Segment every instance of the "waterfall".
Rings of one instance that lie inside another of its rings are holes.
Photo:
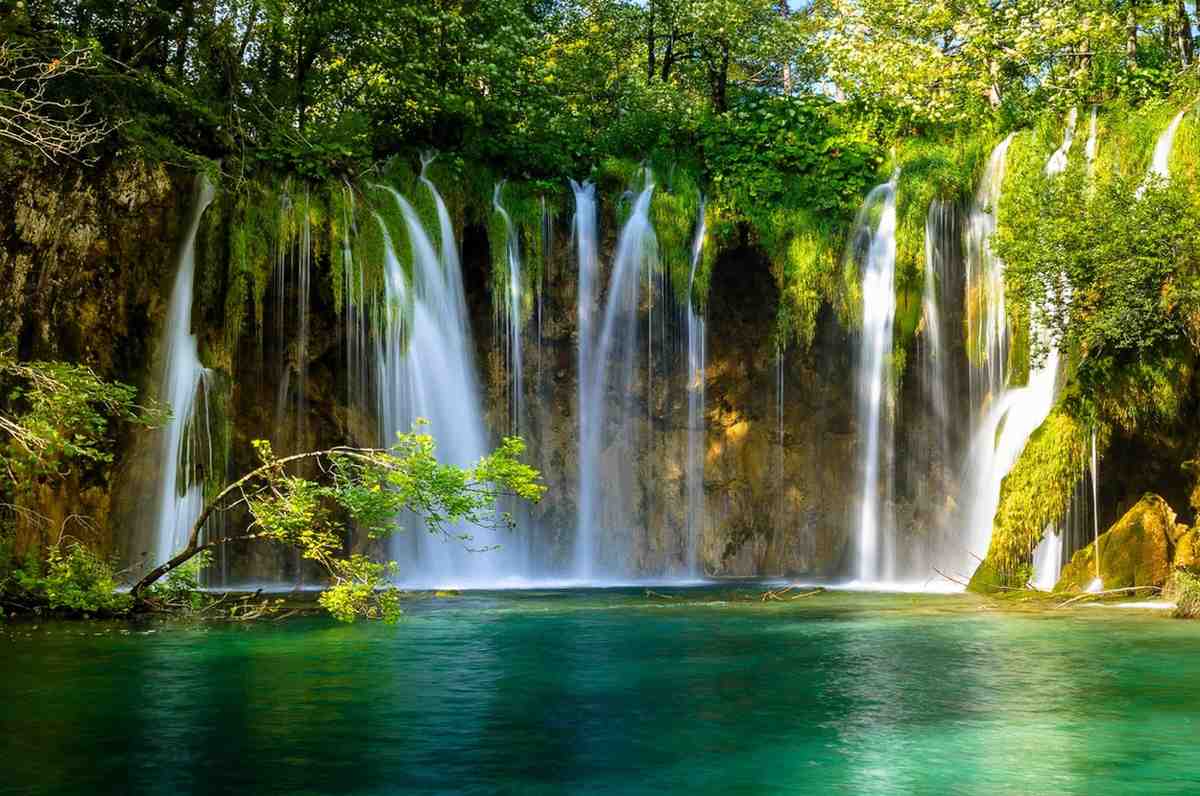
[[[651,274],[657,263],[657,243],[648,213],[655,183],[647,172],[645,186],[636,197],[632,211],[619,235],[602,320],[593,342],[583,339],[596,331],[581,309],[594,288],[594,271],[584,274],[590,263],[581,253],[580,295],[581,390],[579,407],[580,425],[579,456],[580,477],[575,558],[575,576],[589,580],[602,568],[615,574],[627,566],[635,523],[638,447],[635,414],[638,410],[639,341],[638,336],[638,314],[642,273]],[[579,228],[583,208],[577,203],[577,232],[582,253],[587,238]],[[586,358],[582,356],[585,344],[589,350]]]
[[[1166,180],[1170,178],[1170,159],[1176,134],[1186,112],[1186,108],[1178,112],[1164,132],[1158,138],[1153,154],[1152,162],[1147,175],[1148,179],[1156,177]],[[1144,192],[1145,182],[1138,190],[1139,197]]]
[[[343,207],[341,252],[343,277],[343,311],[345,319],[345,343],[347,399],[348,406],[362,412],[369,412],[373,410],[369,389],[372,365],[370,326],[364,269],[356,266],[352,249],[354,210],[354,191],[348,186],[344,186],[346,203]]]
[[[895,556],[890,500],[880,489],[890,487],[889,473],[880,474],[885,467],[890,468],[892,453],[892,425],[890,417],[885,416],[885,404],[889,399],[893,320],[895,311],[894,272],[896,248],[895,175],[892,180],[873,189],[865,200],[856,220],[847,256],[861,266],[863,299],[858,371],[858,413],[860,433],[867,438],[860,459],[860,488],[857,577],[860,582],[875,582],[894,576]]]
[[[299,226],[294,240],[285,239],[285,244],[276,248],[273,281],[275,296],[276,339],[281,347],[279,364],[273,444],[277,453],[294,453],[306,447],[307,414],[306,404],[309,333],[309,309],[313,269],[310,200],[306,187],[302,212],[293,200],[285,195],[280,226],[289,229],[299,212]]]
[[[1077,119],[1077,108],[1072,108],[1069,113],[1063,143],[1052,155],[1045,166],[1045,174],[1054,175],[1062,173],[1066,168],[1068,161],[1068,155],[1073,142]]]
[[[1091,433],[1090,468],[1091,495],[1092,501],[1093,537],[1095,566],[1096,574],[1095,578],[1088,588],[1089,592],[1099,592],[1103,587],[1101,572],[1101,552],[1099,542],[1098,467],[1097,433],[1094,426]]]
[[[1033,573],[1030,584],[1035,588],[1042,591],[1052,591],[1059,578],[1062,563],[1063,551],[1063,533],[1053,526],[1045,528],[1042,540],[1034,551],[1032,563]]]
[[[487,450],[487,439],[482,416],[482,400],[476,376],[473,341],[469,327],[456,242],[447,209],[434,184],[422,174],[421,181],[434,199],[440,226],[441,248],[437,251],[417,212],[405,197],[391,190],[403,218],[411,246],[411,278],[405,271],[384,225],[385,255],[384,280],[387,303],[376,353],[376,387],[383,443],[388,445],[396,432],[407,431],[419,417],[430,421],[429,431],[437,438],[439,460],[459,466],[472,466]],[[471,536],[471,540],[449,539],[429,534],[418,517],[403,517],[406,532],[392,539],[392,555],[401,565],[401,579],[409,585],[488,585],[516,571],[508,545],[479,552],[501,540],[477,537],[481,529],[464,526],[448,529],[454,537]]]
[[[195,200],[178,255],[178,264],[168,306],[161,345],[164,355],[158,398],[168,404],[173,414],[159,433],[158,476],[155,482],[155,530],[152,565],[164,562],[185,543],[192,524],[203,509],[203,487],[193,477],[199,445],[199,430],[194,427],[198,396],[204,401],[204,431],[208,431],[207,400],[203,400],[208,388],[209,373],[199,361],[197,338],[191,331],[195,265],[195,243],[203,213],[215,197],[214,186],[203,175],[199,179]],[[205,432],[205,440],[212,438]],[[208,453],[211,465],[211,448]]]
[[[922,297],[924,354],[922,361],[926,397],[934,413],[934,420],[938,433],[938,462],[946,462],[950,454],[950,439],[951,421],[949,387],[950,381],[949,354],[944,337],[946,320],[943,316],[943,303],[949,294],[952,236],[957,230],[955,205],[942,200],[933,200],[927,213],[925,229],[925,271]]]
[[[687,550],[686,565],[691,576],[700,575],[699,544],[704,528],[704,459],[706,451],[706,426],[704,412],[706,353],[705,320],[696,311],[694,293],[696,272],[702,259],[706,230],[705,203],[701,200],[696,234],[693,246],[686,307],[687,351],[687,383],[688,405],[686,490],[687,510]]]
[[[577,296],[577,407],[578,429],[581,451],[585,441],[591,445],[594,433],[590,426],[594,419],[585,409],[590,399],[588,379],[592,369],[593,331],[598,267],[597,211],[595,187],[590,181],[581,184],[571,180],[575,203],[573,231],[577,250],[578,273]],[[599,462],[592,456],[581,456],[578,462],[579,480],[577,502],[577,522],[573,568],[576,574],[585,577],[592,575],[594,543],[590,533],[592,529],[593,491],[598,486]]]
[[[976,364],[972,371],[972,402],[976,412],[968,463],[968,488],[964,498],[967,552],[962,564],[969,573],[986,554],[995,513],[998,508],[1002,481],[1019,457],[1030,435],[1042,424],[1053,406],[1060,353],[1052,344],[1042,363],[1031,364],[1027,385],[1016,386],[1009,384],[1008,341],[1009,330],[1004,298],[1003,265],[990,249],[990,238],[996,226],[995,208],[1001,194],[1009,136],[993,152],[970,214],[968,241],[968,276],[969,332]],[[1052,176],[1066,166],[1052,156],[1045,171]],[[1028,334],[1044,339],[1046,331],[1034,323]]]
[[[510,377],[508,401],[508,433],[515,435],[523,433],[524,399],[522,329],[523,296],[522,266],[518,233],[502,203],[503,182],[498,182],[494,188],[493,205],[504,221],[506,232],[506,260],[508,271],[506,290],[502,302],[497,302],[500,317],[503,322],[503,328],[498,336],[504,347],[506,371]]]

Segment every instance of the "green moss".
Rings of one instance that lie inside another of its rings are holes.
[[[991,544],[987,557],[990,565],[1006,577],[1028,563],[1047,526],[1058,521],[1065,515],[1071,495],[1083,472],[1090,452],[1091,431],[1060,404],[1031,436],[1017,461],[1002,483],[1000,501],[994,522]],[[1102,431],[1097,439],[1098,451],[1102,454],[1107,445],[1108,435]]]
[[[676,299],[681,303],[686,303],[692,268],[693,244],[700,207],[701,193],[696,173],[681,167],[661,167],[656,174],[658,182],[651,204],[651,219],[657,236],[660,266],[665,270]],[[695,297],[698,304],[703,305],[707,293],[701,292]],[[701,280],[701,287],[707,286],[707,277]]]
[[[1055,591],[1084,592],[1099,572],[1104,589],[1130,588],[1135,586],[1158,587],[1164,585],[1171,572],[1170,559],[1171,549],[1178,532],[1175,522],[1176,515],[1163,498],[1154,494],[1146,494],[1119,520],[1093,543],[1076,552],[1063,569]],[[1097,565],[1097,548],[1099,552],[1099,561]]]

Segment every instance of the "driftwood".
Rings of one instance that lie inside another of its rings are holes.
[[[1158,592],[1162,591],[1161,587],[1153,586],[1134,586],[1115,589],[1104,590],[1096,592],[1091,592],[1080,594],[1057,605],[1056,608],[1062,608],[1087,599],[1107,595],[1143,591]]]
[[[762,602],[773,601],[794,600],[813,596],[823,592],[825,588],[818,588],[805,592],[787,596],[789,592],[800,587],[794,585],[789,586],[774,590],[769,590],[763,593],[760,598]]]

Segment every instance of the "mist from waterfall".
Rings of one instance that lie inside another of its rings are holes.
[[[578,408],[580,423],[579,455],[580,485],[578,500],[574,576],[583,580],[628,574],[634,529],[640,522],[636,517],[635,494],[638,476],[634,464],[638,459],[639,443],[635,414],[643,414],[638,374],[643,359],[638,317],[642,283],[657,267],[657,243],[649,214],[654,187],[653,176],[647,171],[644,186],[636,196],[630,214],[619,235],[599,328],[595,328],[582,305],[595,288],[595,261],[583,251],[586,237],[579,225],[586,209],[577,204],[577,228],[580,250],[580,400]],[[643,363],[649,369],[649,354]],[[576,191],[577,203],[583,193]]]
[[[158,433],[158,473],[154,485],[154,528],[152,566],[163,563],[185,544],[193,524],[203,508],[203,485],[193,477],[201,456],[207,454],[206,465],[212,466],[207,394],[210,372],[200,363],[197,338],[191,331],[194,288],[196,239],[203,214],[215,197],[215,189],[205,176],[201,176],[178,254],[178,261],[160,344],[163,355],[158,396],[171,409],[171,417]]]
[[[867,583],[893,579],[896,568],[894,521],[890,501],[893,428],[891,384],[892,329],[895,310],[896,205],[895,200],[896,175],[892,180],[876,187],[866,197],[854,225],[846,257],[860,268],[862,291],[862,325],[859,342],[857,401],[861,451],[859,458],[860,482],[858,513],[857,558],[854,574],[860,582]]]

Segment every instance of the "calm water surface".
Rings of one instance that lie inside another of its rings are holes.
[[[971,598],[827,594],[783,605],[739,602],[715,589],[674,590],[669,601],[632,589],[473,594],[412,604],[401,625],[342,625],[316,618],[238,626],[31,624],[0,625],[0,793],[302,794],[573,793],[1112,794],[1200,793],[1200,625],[1136,611],[1085,609],[1028,614],[999,611]]]

